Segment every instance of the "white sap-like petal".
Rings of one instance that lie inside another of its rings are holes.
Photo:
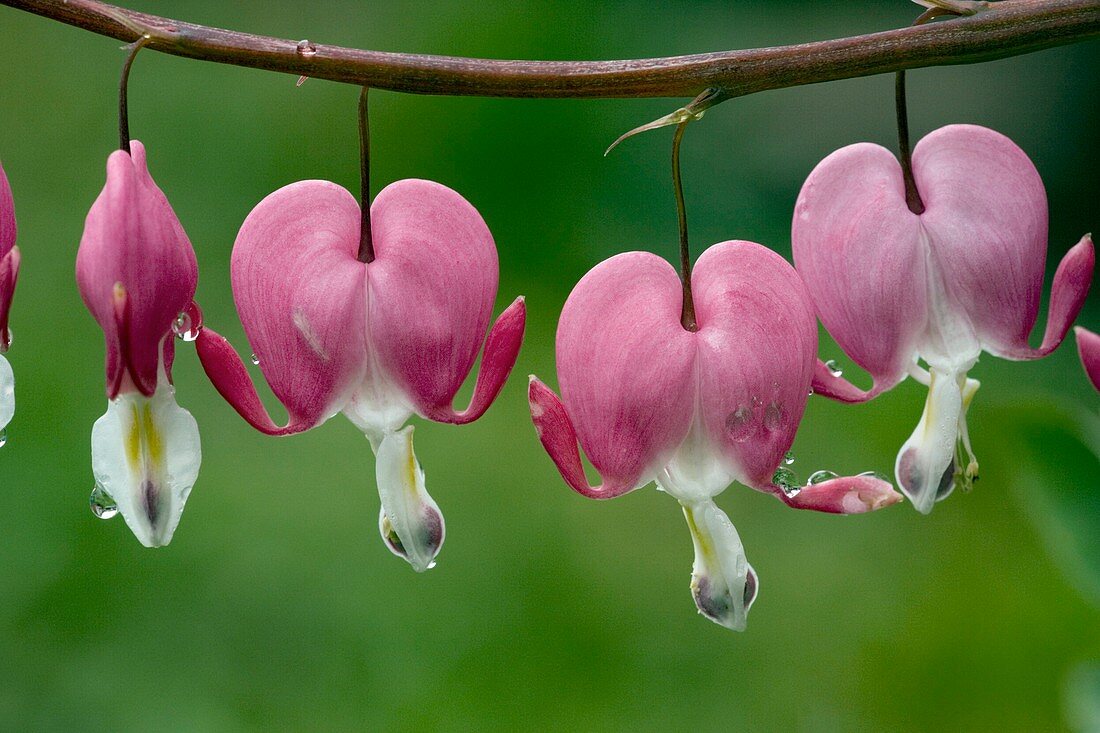
[[[107,411],[93,426],[91,441],[93,470],[97,484],[112,497],[127,524],[141,543],[148,547],[164,546],[170,542],[198,473],[201,460],[199,433],[195,419],[175,402],[173,388],[162,375],[153,397],[146,397],[138,393],[121,394],[109,403]]]
[[[15,410],[14,383],[14,374],[11,365],[4,356],[0,354],[0,430],[6,427],[13,417]]]
[[[737,531],[724,512],[709,499],[693,503],[683,503],[683,509],[692,537],[695,554],[691,586],[692,594],[700,613],[713,621],[733,630],[742,631],[746,628],[748,612],[757,595],[758,579],[748,562]]]
[[[440,550],[445,537],[443,517],[435,501],[426,491],[424,474],[413,451],[413,427],[409,426],[399,431],[386,433],[377,448],[376,465],[376,476],[381,505],[379,524],[382,537],[392,552],[408,561],[416,571],[421,572],[434,566],[434,559]]]
[[[724,491],[737,476],[731,470],[719,452],[713,448],[703,429],[698,414],[691,430],[664,467],[657,473],[656,482],[662,489],[681,502],[686,504],[709,499]]]
[[[975,380],[967,380],[963,374],[941,372],[933,368],[930,372],[928,397],[918,425],[898,454],[895,469],[898,485],[917,510],[926,514],[931,511],[936,501],[946,497],[954,488],[956,470],[955,453],[964,414],[964,388],[967,392],[967,404],[977,388]]]

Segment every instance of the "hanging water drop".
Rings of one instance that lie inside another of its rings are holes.
[[[822,483],[837,478],[839,474],[826,470],[819,470],[810,475],[808,479],[808,484],[813,485]]]
[[[118,511],[117,505],[113,499],[98,482],[93,489],[89,498],[90,509],[95,516],[100,519],[110,519],[117,515]]]
[[[431,569],[435,568],[437,564],[437,561],[433,559],[427,566],[426,569],[430,570]]]
[[[764,410],[763,421],[764,428],[770,432],[776,431],[783,427],[784,418],[782,409],[777,403],[773,402]]]
[[[13,333],[12,329],[8,328],[6,333],[7,339],[7,344],[9,348],[13,342]]]
[[[7,443],[8,439],[6,428],[4,429],[0,429],[0,448],[4,447]]]
[[[829,360],[825,362],[825,366],[833,377],[841,377],[843,373],[842,369],[835,360]]]
[[[196,340],[199,334],[199,328],[194,325],[190,314],[185,311],[181,311],[174,320],[172,326],[172,330],[175,336],[186,342],[192,342]]]
[[[297,47],[297,52],[300,56],[309,57],[314,56],[317,52],[316,46],[312,42],[307,39],[303,39],[298,42]]]
[[[792,465],[795,461],[795,456],[793,451],[787,451],[783,457],[783,463],[786,465]]]
[[[253,365],[259,365],[260,361],[258,356],[254,353],[253,352],[250,356],[250,360]]]
[[[775,472],[772,477],[772,483],[781,490],[789,498],[794,498],[802,490],[796,475],[790,468],[780,467]]]

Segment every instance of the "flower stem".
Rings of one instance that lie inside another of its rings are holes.
[[[926,209],[917,187],[912,168],[912,159],[909,135],[906,90],[905,70],[896,72],[895,97],[897,121],[899,153],[905,184],[906,202],[911,212],[918,215],[922,214]]]
[[[677,210],[680,250],[680,270],[683,292],[681,323],[686,330],[693,332],[697,330],[696,318],[691,286],[691,268],[686,209],[683,191],[680,163],[680,149],[684,131],[691,120],[686,120],[677,125],[672,143],[672,173]]]
[[[371,263],[375,258],[371,225],[370,204],[370,152],[368,106],[368,98],[369,86],[363,86],[359,97],[358,120],[359,126],[361,186],[360,191],[361,225],[360,241],[357,260],[364,263]]]
[[[150,41],[150,36],[142,35],[137,40],[130,44],[128,54],[122,66],[119,84],[118,107],[119,149],[131,154],[128,112],[128,81],[130,70],[138,52]]]

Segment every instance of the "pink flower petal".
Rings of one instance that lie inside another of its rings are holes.
[[[927,230],[934,258],[954,308],[968,319],[985,348],[996,354],[1024,347],[1037,316],[1045,268],[1047,237],[1047,200],[1041,178],[1026,154],[1007,137],[990,129],[972,125],[949,125],[933,131],[919,142],[913,152],[914,177],[927,209],[920,218]]]
[[[519,306],[497,325],[503,327],[487,345],[487,378],[467,413],[460,416],[451,407],[452,400],[471,370],[486,335],[497,290],[498,266],[496,249],[490,231],[474,207],[455,191],[435,182],[409,179],[392,183],[379,193],[371,207],[376,258],[369,266],[369,304],[367,310],[370,346],[374,349],[384,373],[414,402],[418,412],[428,417],[449,422],[468,422],[482,413],[501,386],[517,354],[523,323],[523,305]]]
[[[1039,348],[1032,349],[1025,344],[993,352],[1004,358],[1018,360],[1029,360],[1043,357],[1052,352],[1061,344],[1084,304],[1091,282],[1095,261],[1094,246],[1090,235],[1085,235],[1074,247],[1070,249],[1060,263],[1053,281],[1051,299],[1043,341]]]
[[[0,352],[6,351],[10,344],[9,318],[11,305],[18,278],[21,259],[21,254],[18,247],[13,247],[0,260]]]
[[[852,477],[839,477],[803,487],[795,494],[789,495],[779,487],[773,487],[773,493],[791,508],[806,509],[825,513],[846,514],[859,514],[877,510],[900,502],[903,498],[889,482],[872,475],[860,475]]]
[[[132,156],[117,150],[108,159],[106,185],[89,212],[77,257],[76,275],[83,301],[104,331],[107,348],[107,374],[108,396],[113,399],[124,380],[119,370],[128,364],[126,377],[145,396],[154,394],[163,338],[169,337],[174,318],[191,303],[197,283],[197,267],[194,250],[167,200],[147,171],[144,147],[137,141],[132,141]],[[116,284],[124,288],[128,327],[119,331],[116,309]]]
[[[703,426],[714,447],[735,467],[738,479],[752,486],[770,485],[771,476],[792,443],[806,405],[817,349],[817,328],[809,298],[797,273],[781,256],[756,243],[732,240],[711,246],[699,259],[692,276],[698,326],[698,407]]]
[[[822,322],[844,351],[875,379],[872,395],[885,391],[904,378],[927,318],[927,283],[925,251],[920,242],[920,221],[907,207],[900,165],[892,153],[877,145],[861,143],[833,152],[812,171],[798,196],[792,226],[793,258]],[[822,384],[822,394],[830,394],[826,384]]]
[[[337,412],[363,377],[367,355],[365,314],[367,310],[366,266],[357,261],[360,221],[358,202],[345,189],[325,181],[301,181],[277,190],[259,203],[247,217],[236,239],[231,262],[231,275],[236,305],[248,339],[271,389],[290,414],[286,427],[278,428],[265,414],[244,367],[228,342],[204,328],[199,355],[217,388],[244,418],[263,432],[279,433],[296,432],[320,423]]]
[[[1075,332],[1080,359],[1090,381],[1096,390],[1100,392],[1100,335],[1081,327],[1076,327]]]
[[[622,495],[636,488],[636,481],[631,479],[624,481],[614,478],[606,479],[599,487],[590,485],[585,474],[578,447],[577,435],[566,411],[556,394],[532,375],[529,384],[529,404],[532,418],[541,442],[568,485],[583,496],[596,499],[607,499]]]
[[[634,488],[651,480],[688,433],[694,411],[695,337],[680,325],[681,289],[677,274],[665,260],[646,252],[628,252],[613,257],[596,266],[580,280],[566,301],[560,318],[556,341],[557,369],[564,407],[585,453],[608,486]]]
[[[515,363],[523,339],[526,316],[525,303],[522,296],[514,301],[500,316],[491,328],[484,345],[482,362],[470,404],[465,410],[456,413],[450,405],[427,411],[425,416],[436,421],[455,424],[465,424],[476,420],[487,410],[503,387]]]
[[[0,165],[0,257],[6,256],[11,250],[15,243],[17,230],[12,193],[8,179],[2,165]]]

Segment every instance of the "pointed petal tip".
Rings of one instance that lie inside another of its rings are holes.
[[[866,473],[855,476],[837,477],[818,483],[810,484],[793,491],[772,486],[768,489],[790,507],[834,514],[864,514],[891,506],[901,501],[903,497],[888,480],[871,473]]]
[[[1100,392],[1100,335],[1078,325],[1074,330],[1080,360],[1088,378],[1096,390]]]

